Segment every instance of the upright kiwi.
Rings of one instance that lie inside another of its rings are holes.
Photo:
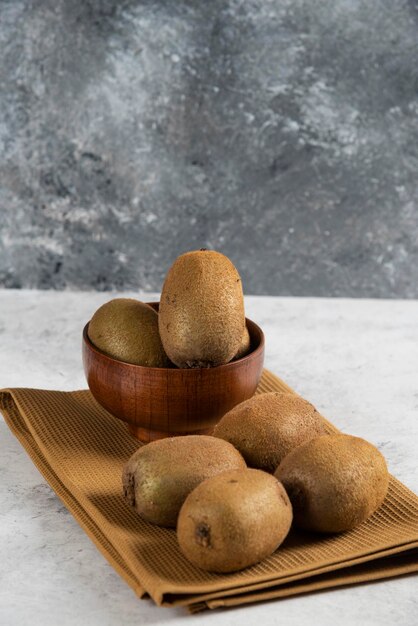
[[[151,367],[168,367],[172,366],[165,352],[159,335],[158,324],[158,313],[150,306],[137,300],[128,298],[116,298],[102,305],[94,314],[88,326],[88,335],[92,343],[98,348],[113,358],[133,364]]]
[[[246,325],[244,331],[239,348],[233,359],[234,361],[242,358],[248,354],[250,350],[251,342],[251,338],[247,327]]]
[[[382,504],[388,490],[389,476],[384,456],[373,445],[361,438],[343,434],[336,434],[317,437],[295,449],[284,459],[276,470],[275,475],[283,484],[293,505],[295,525],[305,529],[323,532],[339,532],[351,529],[365,520]]]
[[[229,362],[236,354],[240,346],[245,327],[244,305],[241,279],[235,267],[227,257],[218,252],[206,250],[187,252],[178,257],[169,270],[162,291],[159,312],[159,329],[164,348],[171,361],[182,368],[205,367],[213,367]]]

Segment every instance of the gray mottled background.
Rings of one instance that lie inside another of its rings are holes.
[[[294,0],[167,1],[149,0],[0,0],[0,286],[9,287],[124,289],[159,289],[168,266],[180,252],[201,247],[216,248],[230,256],[241,272],[246,292],[255,294],[418,297],[418,1]]]

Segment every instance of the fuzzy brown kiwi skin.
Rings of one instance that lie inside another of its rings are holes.
[[[138,449],[124,466],[122,475],[123,493],[128,504],[134,507],[141,517],[146,521],[166,527],[175,527],[179,511],[187,495],[202,481],[223,471],[246,467],[245,461],[239,453],[231,444],[218,440],[211,436],[199,435],[189,435],[162,439],[148,444]]]
[[[249,332],[247,327],[246,325],[244,331],[239,348],[237,352],[232,360],[234,361],[244,357],[245,356],[249,353],[251,345],[251,340]]]
[[[217,252],[208,250],[200,250],[186,253],[178,257],[170,268],[163,286],[159,310],[159,327],[161,339],[165,350],[171,361],[181,368],[215,367],[229,362],[235,355],[239,349],[245,326],[244,304],[241,279],[235,267],[227,257]]]
[[[303,529],[326,533],[343,532],[353,528],[371,516],[382,503],[387,493],[389,478],[386,462],[382,454],[371,444],[363,439],[347,435],[340,434],[320,436],[308,442],[292,451],[282,462],[274,474],[283,484],[293,505],[295,525]]]
[[[159,335],[158,322],[158,313],[150,306],[137,300],[128,298],[116,298],[102,305],[93,315],[88,327],[88,336],[92,343],[103,352],[113,358],[132,364],[153,367],[173,367],[165,352]]]
[[[274,392],[256,395],[236,406],[227,413],[223,417],[214,429],[213,435],[230,442],[240,451],[249,466],[273,473],[281,461],[292,449],[313,438],[325,432],[323,419],[312,404],[294,394]]]
[[[255,469],[243,469],[227,471],[204,481],[187,497],[180,511],[177,527],[177,536],[180,548],[188,560],[198,567],[211,572],[226,573],[240,570],[254,564],[271,555],[283,541],[289,532],[292,520],[292,507],[283,486],[271,475]]]

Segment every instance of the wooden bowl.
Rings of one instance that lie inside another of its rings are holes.
[[[126,422],[132,435],[141,441],[146,442],[170,436],[192,434],[210,434],[221,417],[234,406],[252,396],[256,390],[262,371],[264,359],[264,336],[262,330],[248,318],[246,322],[251,339],[251,349],[248,355],[230,363],[212,368],[198,369],[161,368],[134,365],[109,357],[93,345],[88,336],[88,323],[83,330],[83,365],[90,391],[99,404],[116,417]],[[150,303],[157,310],[159,303]]]

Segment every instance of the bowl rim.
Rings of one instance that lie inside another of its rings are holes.
[[[246,326],[248,321],[256,328],[260,336],[260,341],[258,346],[248,354],[243,357],[215,367],[209,368],[204,368],[154,367],[140,365],[121,360],[110,356],[95,346],[91,341],[88,335],[88,329],[91,319],[86,323],[83,329],[83,342],[91,351],[96,353],[101,357],[113,363],[119,363],[122,365],[145,371],[161,372],[173,372],[177,371],[183,374],[187,372],[206,371],[214,371],[223,368],[233,367],[255,357],[264,351],[265,343],[265,337],[261,327],[252,320],[248,318],[245,318]]]

